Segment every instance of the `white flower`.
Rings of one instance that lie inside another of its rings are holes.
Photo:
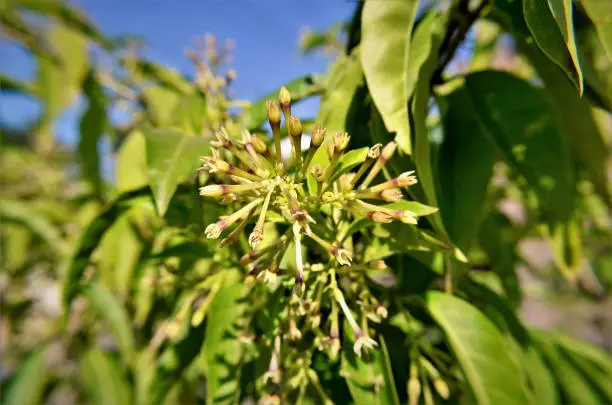
[[[378,346],[377,342],[370,338],[366,336],[362,336],[358,338],[353,347],[355,354],[359,357],[361,357],[361,353],[363,349],[370,349]]]
[[[217,223],[213,223],[213,224],[208,225],[205,231],[205,234],[207,238],[212,239],[216,239],[220,236],[221,232],[221,228]]]

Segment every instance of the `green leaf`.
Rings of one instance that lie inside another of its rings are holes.
[[[460,88],[443,99],[446,109],[443,115],[444,139],[438,153],[438,199],[445,228],[456,245],[464,252],[469,252],[485,214],[485,201],[487,189],[492,175],[494,159],[494,146],[486,132],[486,128],[478,121],[476,109],[465,88]]]
[[[83,175],[92,185],[97,195],[102,197],[103,180],[100,171],[100,157],[98,151],[98,144],[106,129],[107,121],[106,102],[106,98],[102,88],[96,79],[94,70],[90,70],[88,75],[84,84],[84,91],[89,104],[80,121],[80,136],[78,140],[78,144],[77,151],[81,166]]]
[[[4,6],[0,16],[0,20],[3,30],[9,38],[20,43],[28,50],[41,58],[45,58],[55,63],[58,63],[58,56],[55,51],[49,44],[47,39],[39,29],[27,23],[18,13],[13,10],[9,10]]]
[[[523,9],[526,23],[540,49],[552,60],[562,68],[579,90],[581,95],[583,92],[584,82],[574,35],[572,8],[571,0],[524,0]]]
[[[465,87],[478,114],[477,119],[486,130],[509,165],[524,177],[529,185],[538,194],[540,211],[544,220],[553,223],[567,219],[573,207],[575,186],[573,168],[570,162],[570,153],[564,138],[560,135],[552,109],[542,90],[533,87],[523,80],[503,72],[485,71],[468,75],[465,79]]]
[[[174,116],[173,121],[174,125],[181,131],[186,134],[203,135],[202,131],[206,118],[206,106],[204,94],[198,91],[193,91],[195,92],[182,97],[181,98],[172,114]]]
[[[241,301],[247,291],[241,280],[240,272],[236,270],[228,270],[223,280],[223,285],[215,297],[209,309],[204,347],[207,366],[207,404],[232,404],[237,402],[240,394],[240,378],[241,364],[244,350],[237,338],[237,324],[246,308],[246,303]]]
[[[426,216],[438,212],[438,208],[433,207],[414,201],[398,200],[398,201],[384,205],[385,207],[393,209],[403,210],[407,210],[412,212],[418,216]]]
[[[15,93],[25,95],[32,95],[35,89],[31,83],[16,79],[11,77],[4,74],[0,74],[0,90],[5,94],[10,94]]]
[[[428,112],[428,106],[431,94],[431,79],[438,66],[439,49],[445,37],[447,22],[449,17],[448,13],[441,14],[430,12],[423,19],[416,28],[412,41],[411,53],[416,57],[410,61],[408,67],[411,80],[418,77],[413,95],[409,102],[409,118],[414,151],[414,161],[417,171],[417,176],[422,187],[428,204],[434,206],[438,206],[434,176],[434,168],[432,164],[429,131],[426,124]],[[448,239],[440,214],[435,214],[431,219],[434,226],[441,235]]]
[[[140,131],[136,130],[128,135],[122,144],[117,154],[115,171],[116,175],[116,186],[118,194],[143,187],[149,184],[146,161],[146,143],[144,135]]]
[[[334,171],[334,175],[331,180],[332,182],[343,174],[348,172],[355,167],[359,165],[365,161],[369,148],[365,147],[363,148],[351,150],[343,155],[339,160]]]
[[[559,403],[559,398],[558,389],[551,372],[545,364],[537,351],[533,347],[529,347],[523,350],[523,366],[527,374],[531,391],[533,404],[542,405],[555,405]]]
[[[27,356],[20,366],[14,380],[7,389],[3,386],[3,392],[1,396],[5,405],[36,405],[44,403],[44,396],[45,388],[49,379],[47,367],[47,354],[50,347],[44,346],[37,349]]]
[[[495,326],[478,310],[467,302],[451,295],[432,291],[426,295],[427,305],[430,313],[446,334],[448,341],[460,364],[479,404],[484,405],[493,405],[527,403],[527,398],[523,383],[521,380],[522,374],[510,357],[502,354],[508,351],[503,336]]]
[[[91,349],[83,358],[81,365],[81,373],[88,402],[94,405],[127,405],[132,403],[131,398],[130,388],[119,366],[105,353],[99,349]]]
[[[574,157],[578,162],[580,166],[585,168],[598,193],[611,208],[612,206],[612,198],[608,183],[606,172],[606,164],[608,157],[607,149],[604,139],[604,135],[600,130],[595,121],[590,103],[577,95],[573,87],[561,70],[530,45],[524,44],[519,48],[527,56],[545,85],[545,90],[549,95],[550,103],[559,124],[560,133],[565,136],[572,150]]]
[[[66,252],[68,248],[60,233],[46,217],[37,212],[28,205],[22,201],[10,200],[0,200],[0,218],[4,221],[16,223],[24,226],[34,234],[39,237],[48,244],[59,258]]]
[[[154,80],[167,89],[180,93],[184,95],[192,93],[194,89],[193,85],[180,73],[175,69],[151,61],[140,59],[136,61],[141,73],[146,77]]]
[[[327,144],[333,132],[340,131],[346,131],[346,123],[353,98],[359,88],[363,83],[363,74],[357,54],[339,58],[331,67],[324,84],[326,89],[321,99],[321,104],[316,121],[327,129],[327,135],[323,143],[316,152],[311,164],[311,166],[316,163],[325,168],[329,165],[329,158],[327,152]],[[313,176],[309,173],[307,177],[309,191],[313,194],[316,189],[316,181]],[[354,51],[358,54],[358,48]]]
[[[606,0],[580,0],[582,5],[593,22],[598,34],[600,40],[610,61],[612,62],[612,10],[608,1]]]
[[[271,100],[277,100],[280,88],[267,94],[252,104],[242,112],[240,119],[242,123],[247,129],[252,130],[260,128],[263,124],[267,122],[267,110],[264,102]],[[307,98],[320,93],[322,88],[311,75],[307,75],[294,79],[285,85],[291,94],[292,105]]]
[[[155,199],[156,206],[160,215],[163,216],[166,212],[170,201],[178,185],[182,182],[200,166],[200,157],[208,154],[210,150],[209,140],[202,137],[187,136],[174,132],[144,127],[142,130],[146,140],[146,158],[149,180]]]
[[[532,334],[533,339],[537,342],[536,346],[545,359],[558,382],[559,387],[563,393],[563,397],[569,403],[577,403],[586,405],[602,403],[593,389],[585,379],[567,359],[563,357],[555,343],[554,338],[544,333],[538,332]]]
[[[346,381],[353,399],[357,405],[366,405],[370,404],[375,405],[399,404],[399,399],[397,394],[387,347],[384,339],[382,335],[377,336],[381,347],[374,348],[367,351],[367,353],[362,353],[362,357],[357,357],[352,349],[354,342],[354,336],[348,324],[344,329],[344,350],[342,350],[341,368],[341,372]]]
[[[127,311],[114,295],[98,283],[93,283],[84,289],[84,296],[91,307],[104,321],[109,328],[118,346],[121,353],[121,359],[127,366],[133,362],[135,354],[135,346],[130,317]]]
[[[411,36],[414,22],[419,5],[419,0],[391,1],[383,2],[370,0],[365,2],[362,13],[361,28],[361,61],[370,93],[376,106],[380,112],[386,127],[391,132],[395,132],[398,144],[406,154],[412,154],[412,146],[408,121],[408,101],[411,95],[411,91],[408,76],[409,71],[408,67],[413,55],[411,49]]]
[[[85,270],[90,263],[90,258],[93,252],[98,246],[105,233],[120,216],[124,212],[129,209],[130,204],[130,200],[140,197],[149,195],[150,191],[148,187],[144,187],[121,195],[104,210],[93,218],[87,225],[75,243],[72,251],[63,265],[62,278],[62,302],[67,316],[72,301],[79,292],[81,288],[81,278]]]
[[[145,106],[148,116],[155,127],[165,128],[171,126],[175,118],[175,112],[177,109],[182,98],[181,93],[173,89],[155,85],[146,88],[142,92],[143,102]]]

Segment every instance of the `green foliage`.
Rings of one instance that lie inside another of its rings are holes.
[[[8,39],[32,53],[36,76],[25,81],[1,75],[1,91],[33,98],[42,105],[38,118],[15,129],[2,126],[0,226],[1,402],[8,404],[236,404],[254,400],[261,404],[435,404],[599,404],[612,402],[612,359],[608,347],[577,339],[602,333],[586,319],[597,318],[608,329],[611,321],[604,307],[612,288],[610,237],[612,230],[610,177],[612,54],[611,8],[606,0],[386,1],[357,2],[351,21],[303,35],[303,52],[333,51],[334,57],[326,73],[301,75],[252,103],[234,99],[229,90],[236,73],[225,66],[227,51],[212,35],[188,53],[197,73],[191,79],[171,67],[140,57],[131,40],[112,41],[78,10],[59,0],[5,0],[0,23]],[[525,309],[535,302],[545,302],[559,314],[580,311],[580,329],[544,330],[529,323]],[[55,122],[79,100],[85,101],[76,142],[67,150],[56,142]],[[267,140],[269,124],[275,141],[288,136],[293,143],[326,127],[321,143],[278,163],[275,143]],[[291,117],[291,106],[310,98],[321,102],[315,119]],[[102,143],[112,145],[113,175],[104,173]],[[542,265],[544,254],[525,249],[533,241],[546,245],[552,258]],[[130,120],[120,125],[112,120],[110,112],[124,107]],[[32,13],[44,23],[33,25]]]

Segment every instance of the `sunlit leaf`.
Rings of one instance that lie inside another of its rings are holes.
[[[503,336],[495,326],[477,309],[462,299],[440,292],[432,291],[427,294],[427,307],[430,313],[446,334],[448,341],[460,364],[479,404],[488,405],[527,403],[527,398],[519,369],[510,357],[498,355],[507,352]]]
[[[127,405],[132,403],[130,388],[126,379],[120,368],[111,357],[99,349],[91,349],[82,359],[80,374],[83,379],[88,402],[94,405]]]
[[[367,84],[375,104],[380,112],[388,130],[396,133],[396,138],[400,147],[408,154],[412,154],[413,146],[411,142],[407,108],[412,89],[408,77],[409,71],[408,67],[412,57],[411,42],[412,29],[419,4],[419,0],[393,1],[387,1],[383,2],[370,0],[365,2],[362,13],[361,30],[361,60]]]
[[[3,387],[3,392],[1,396],[5,405],[37,405],[44,402],[44,395],[45,389],[50,377],[47,367],[47,359],[49,350],[49,346],[43,346],[30,353],[28,357],[24,360],[16,374],[15,379],[7,389]]]

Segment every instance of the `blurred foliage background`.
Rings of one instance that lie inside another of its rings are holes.
[[[611,147],[612,143],[612,5],[602,0],[538,0],[356,2],[353,15],[323,31],[305,29],[297,46],[302,54],[323,53],[330,59],[329,69],[280,84],[259,100],[240,100],[231,89],[237,74],[230,65],[234,44],[209,34],[194,41],[185,56],[194,66],[190,75],[146,58],[139,38],[105,36],[88,16],[59,0],[3,0],[0,18],[4,43],[24,48],[36,61],[35,79],[23,81],[2,73],[1,92],[35,100],[42,107],[35,121],[1,125],[0,174],[1,265],[0,372],[3,404],[104,404],[284,402],[333,403],[518,403],[525,399],[541,403],[612,403],[612,299]],[[220,126],[237,135],[244,127],[263,139],[269,138],[265,101],[276,98],[281,84],[290,89],[293,101],[320,100],[314,116],[301,119],[307,135],[318,121],[332,131],[349,131],[353,148],[396,139],[400,148],[386,177],[415,168],[420,181],[411,198],[441,209],[433,218],[415,230],[375,234],[380,255],[391,266],[391,286],[374,281],[380,301],[389,301],[389,317],[377,331],[387,342],[373,358],[333,361],[314,350],[305,389],[270,391],[259,384],[270,354],[249,336],[258,328],[227,323],[241,318],[245,299],[236,291],[246,271],[236,267],[236,253],[204,240],[203,229],[225,211],[197,195],[208,176],[197,170]],[[426,339],[448,359],[450,396],[422,379],[417,393],[410,385],[417,339]],[[74,144],[59,143],[55,122],[80,99],[85,102]],[[505,386],[504,367],[517,363],[525,376],[522,387]],[[226,270],[230,275],[220,291],[199,285]],[[430,295],[434,290],[455,291],[455,297]],[[105,161],[113,163],[112,177],[105,172]],[[492,334],[493,343],[473,336]],[[114,119],[111,112],[120,109],[123,120]],[[12,106],[2,101],[3,118]],[[215,393],[228,390],[232,395],[219,398]]]

